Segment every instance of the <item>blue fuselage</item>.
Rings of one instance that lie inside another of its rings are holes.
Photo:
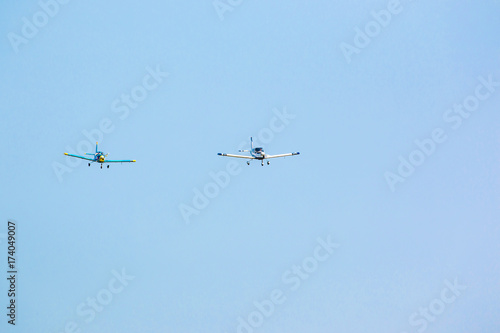
[[[104,163],[105,161],[105,156],[103,152],[98,151],[95,155],[94,153],[94,161],[100,163]]]

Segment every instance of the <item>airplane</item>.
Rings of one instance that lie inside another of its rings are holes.
[[[93,155],[93,158],[89,158],[82,156],[65,153],[63,154],[65,155],[90,161],[88,164],[89,168],[91,164],[92,163],[96,162],[101,164],[101,168],[102,170],[102,165],[108,163],[118,163],[131,162],[136,162],[136,160],[105,160],[108,155],[100,151],[98,151],[98,142],[96,142],[96,149],[95,153],[86,153],[86,155]],[[109,164],[107,166],[107,168],[109,168]]]
[[[275,155],[269,155],[265,154],[264,149],[261,147],[255,147],[255,149],[253,143],[253,139],[251,136],[251,149],[249,150],[239,150],[239,152],[250,152],[251,156],[240,155],[236,155],[223,153],[218,153],[219,156],[233,157],[238,158],[243,158],[251,160],[255,159],[257,160],[261,160],[261,165],[264,166],[264,160],[267,159],[282,157],[298,155],[301,153],[299,152],[290,153]],[[247,161],[247,165],[250,165],[250,161]],[[270,161],[267,161],[268,166],[270,163]]]

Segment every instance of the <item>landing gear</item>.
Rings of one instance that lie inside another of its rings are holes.
[[[270,165],[270,161],[267,161],[267,165]]]
[[[91,164],[89,162],[88,164],[89,168]]]
[[[264,166],[264,161],[262,161],[261,164],[261,166]]]
[[[102,170],[102,163],[100,167]]]
[[[108,164],[107,166],[108,170],[110,166]]]
[[[250,161],[245,162],[248,164],[246,165],[250,165]]]

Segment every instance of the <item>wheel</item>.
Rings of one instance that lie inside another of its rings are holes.
[[[248,164],[246,165],[250,165],[250,162],[249,161],[245,162]]]
[[[270,161],[267,161],[267,165],[270,165]]]
[[[102,170],[102,163],[100,167]]]
[[[88,164],[89,168],[91,164],[89,162]]]
[[[107,165],[107,169],[108,168],[111,166]]]
[[[261,166],[264,166],[264,162],[263,163],[262,161]]]

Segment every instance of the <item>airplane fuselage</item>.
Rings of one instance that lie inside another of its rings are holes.
[[[94,162],[103,163],[105,162],[105,157],[104,153],[99,151],[95,154],[94,155]]]
[[[266,155],[263,148],[259,147],[257,148],[253,148],[250,152],[252,156],[253,157],[257,159],[261,160],[265,159]]]

